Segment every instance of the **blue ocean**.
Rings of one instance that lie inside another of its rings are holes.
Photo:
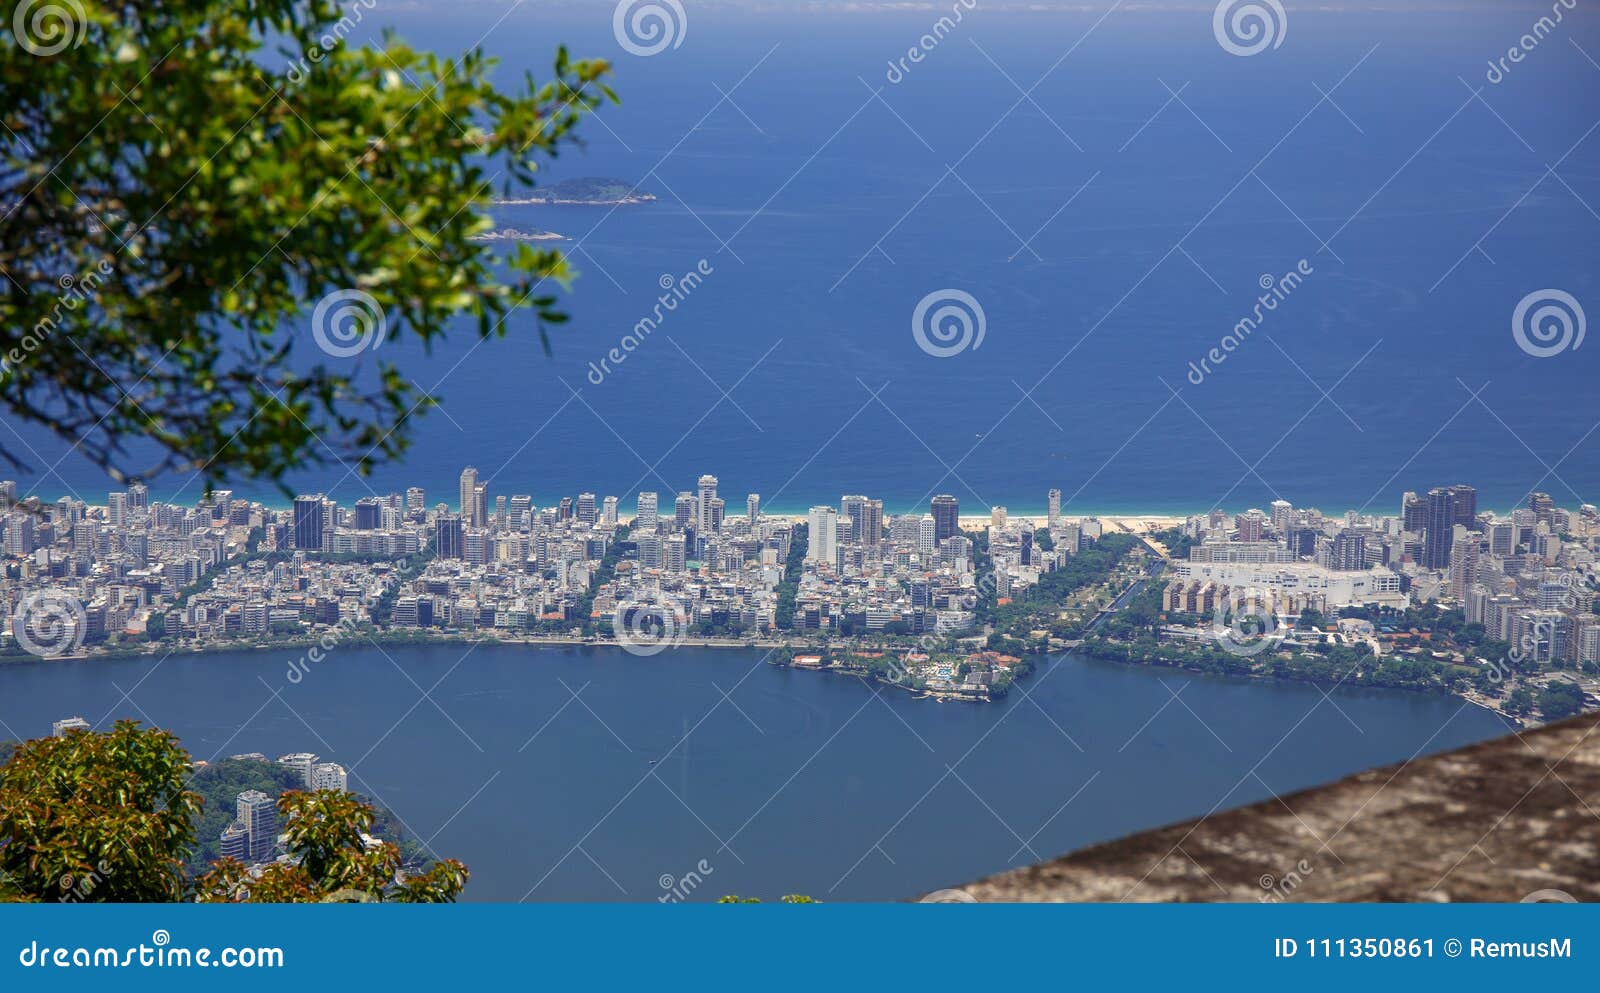
[[[1581,5],[1529,36],[1551,2],[1283,6],[1261,51],[1239,55],[1222,42],[1211,2],[1136,7],[1107,0],[1032,11],[956,0],[904,7],[683,3],[661,52],[634,55],[619,42],[612,3],[377,6],[356,34],[371,38],[381,24],[440,51],[480,44],[500,59],[504,81],[547,72],[554,46],[613,61],[621,102],[583,125],[584,145],[549,165],[549,178],[619,177],[658,198],[636,206],[497,207],[498,223],[561,232],[580,272],[548,357],[529,319],[481,345],[467,326],[430,357],[405,340],[382,346],[445,405],[423,420],[409,460],[363,480],[337,466],[289,482],[346,501],[418,485],[451,502],[461,466],[474,463],[496,493],[530,492],[543,504],[573,493],[675,492],[714,472],[733,505],[747,491],[786,511],[865,492],[901,512],[951,492],[968,512],[1041,510],[1048,488],[1062,489],[1071,513],[1232,511],[1282,498],[1302,506],[1396,512],[1402,492],[1462,481],[1477,485],[1482,506],[1506,509],[1541,489],[1567,507],[1600,500],[1600,343],[1580,341],[1589,319],[1600,315],[1600,26]],[[100,503],[110,483],[59,439],[23,431],[39,458],[22,486],[50,500],[70,492]],[[693,270],[705,275],[645,337],[622,344],[671,283]],[[156,493],[199,495],[181,475],[154,481]],[[238,482],[235,493],[281,501],[269,483]]]

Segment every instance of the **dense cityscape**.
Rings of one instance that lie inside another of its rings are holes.
[[[1025,656],[1077,646],[1117,609],[1155,600],[1164,642],[1218,643],[1236,655],[1290,650],[1310,642],[1366,646],[1375,660],[1406,646],[1408,611],[1450,610],[1474,638],[1435,638],[1420,658],[1467,667],[1496,662],[1472,651],[1476,644],[1505,645],[1518,663],[1592,674],[1600,657],[1600,617],[1594,613],[1595,554],[1600,518],[1593,505],[1569,512],[1540,492],[1507,515],[1480,512],[1474,488],[1461,484],[1405,495],[1397,514],[1327,514],[1281,501],[1232,515],[1218,509],[1182,520],[1073,518],[1062,514],[1060,490],[1050,490],[1043,521],[990,508],[987,518],[963,518],[957,497],[937,494],[924,512],[885,514],[883,500],[855,494],[797,517],[767,513],[755,493],[731,516],[712,474],[662,506],[660,493],[640,492],[626,520],[615,497],[585,492],[542,508],[528,494],[496,494],[471,466],[461,472],[456,502],[429,505],[421,487],[341,505],[321,494],[304,494],[282,511],[218,490],[189,508],[153,500],[141,484],[108,495],[105,505],[17,499],[15,483],[0,483],[7,563],[4,584],[11,653],[56,658],[98,653],[197,650],[247,643],[334,645],[353,631],[367,638],[451,637],[617,643],[641,655],[691,641],[782,648],[782,663],[868,674],[941,699],[990,699],[1028,670]],[[1309,618],[1337,622],[1327,633]]]

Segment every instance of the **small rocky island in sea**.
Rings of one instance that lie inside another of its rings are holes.
[[[657,196],[639,190],[632,184],[620,179],[587,177],[562,181],[531,191],[524,196],[507,198],[497,197],[491,201],[496,205],[548,204],[555,205],[634,205],[656,201]]]
[[[478,241],[519,241],[523,242],[557,240],[566,240],[566,236],[553,232],[536,229],[528,230],[510,227],[492,229],[480,234],[469,236],[469,240]]]

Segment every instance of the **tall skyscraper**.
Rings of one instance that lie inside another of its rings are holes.
[[[873,499],[868,501],[864,508],[859,530],[859,540],[868,547],[876,547],[881,544],[883,535],[883,503],[881,499]]]
[[[675,510],[674,525],[677,530],[682,530],[687,527],[697,527],[696,497],[694,493],[685,491],[678,494],[675,503]]]
[[[293,525],[294,547],[299,550],[312,551],[319,551],[323,549],[323,536],[325,523],[324,506],[325,495],[319,493],[312,495],[301,494],[295,498],[293,508]]]
[[[488,495],[487,482],[477,482],[473,488],[473,508],[472,525],[480,528],[488,526]]]
[[[658,520],[658,494],[654,492],[639,492],[637,499],[634,527],[652,530],[656,527]]]
[[[1365,534],[1346,530],[1335,536],[1330,549],[1330,568],[1337,570],[1361,570],[1366,568],[1366,549]]]
[[[459,480],[459,502],[458,511],[464,523],[469,524],[479,523],[472,517],[476,506],[475,494],[478,483],[476,467],[467,467],[461,472]]]
[[[382,525],[382,506],[377,497],[365,497],[357,500],[355,504],[355,516],[354,527],[358,530],[378,530]]]
[[[1536,521],[1551,526],[1555,508],[1554,500],[1549,494],[1542,492],[1535,492],[1530,495],[1529,502],[1529,507],[1533,512]]]
[[[831,568],[837,568],[837,549],[838,515],[832,506],[813,506],[808,515],[808,543],[806,562],[824,564]]]
[[[959,501],[953,495],[936,495],[931,502],[931,512],[934,519],[934,537],[936,546],[943,541],[959,532]]]
[[[598,515],[595,494],[587,492],[579,494],[576,505],[575,514],[577,520],[581,523],[592,525],[598,521]]]
[[[706,474],[699,477],[697,486],[698,492],[698,507],[699,515],[697,527],[698,533],[708,535],[716,531],[713,520],[712,503],[717,500],[718,478],[713,475]]]
[[[1061,491],[1055,487],[1048,491],[1047,498],[1047,525],[1052,528],[1058,524],[1061,514]]]
[[[460,516],[442,512],[435,517],[435,556],[440,559],[461,559],[464,555],[464,527]]]
[[[609,526],[615,526],[618,522],[618,497],[608,495],[603,498],[601,516],[602,523]]]
[[[248,832],[248,861],[252,863],[268,862],[272,859],[276,844],[278,831],[278,819],[275,802],[262,791],[252,790],[237,795],[237,822]]]
[[[1426,495],[1427,521],[1424,531],[1423,553],[1421,565],[1427,569],[1444,570],[1449,568],[1457,514],[1455,507],[1453,490],[1447,488],[1434,488]]]
[[[850,521],[850,540],[854,542],[864,542],[866,533],[864,519],[869,498],[863,495],[846,495],[841,498],[840,511],[841,517]]]
[[[761,498],[760,494],[752,493],[747,496],[746,506],[748,519],[753,522],[761,515]]]
[[[405,507],[408,512],[426,511],[425,492],[422,487],[410,487],[406,490],[405,499]]]

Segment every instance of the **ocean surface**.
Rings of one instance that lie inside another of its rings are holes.
[[[196,758],[309,750],[351,769],[350,787],[378,799],[437,855],[463,859],[474,872],[465,897],[488,901],[712,899],[734,893],[772,899],[793,891],[832,901],[902,899],[1136,831],[1282,794],[1357,771],[1505,733],[1499,717],[1449,696],[1339,688],[1326,697],[1312,686],[1218,679],[1069,658],[1050,663],[995,705],[940,704],[871,688],[852,678],[774,668],[752,651],[683,648],[646,660],[613,649],[349,645],[289,682],[293,654],[268,651],[101,662],[18,663],[0,666],[0,736],[48,735],[50,721],[78,713],[101,727],[123,716],[172,729]],[[1340,847],[1330,838],[1332,851],[1283,851],[1282,866],[1329,863]]]
[[[676,46],[649,57],[628,54],[613,35],[613,3],[381,5],[366,13],[356,39],[385,26],[442,51],[479,44],[503,60],[498,79],[546,73],[555,44],[612,61],[622,101],[582,127],[586,143],[549,166],[549,177],[620,176],[661,199],[639,207],[503,207],[499,223],[562,232],[581,272],[548,359],[530,323],[513,321],[508,340],[477,344],[467,326],[430,358],[410,341],[382,346],[446,404],[424,421],[409,461],[362,482],[339,466],[290,481],[347,501],[416,484],[453,503],[458,470],[474,463],[496,493],[530,492],[547,504],[566,494],[686,490],[703,471],[718,474],[731,507],[750,491],[783,511],[866,492],[903,511],[947,491],[976,513],[995,503],[1038,512],[1050,487],[1063,489],[1070,512],[1238,510],[1282,497],[1302,506],[1398,510],[1401,492],[1466,480],[1480,487],[1480,506],[1508,508],[1536,489],[1569,506],[1600,500],[1600,345],[1532,358],[1513,339],[1513,312],[1527,293],[1556,288],[1600,315],[1600,66],[1600,23],[1578,10],[1493,84],[1488,69],[1551,3],[1430,3],[1329,11],[1291,3],[1279,46],[1245,58],[1228,53],[1213,34],[1211,2],[1134,9],[1098,0],[1068,10],[1016,11],[976,6],[907,72],[891,68],[949,6],[895,11],[688,3]],[[982,345],[939,359],[918,348],[911,318],[923,297],[945,289],[969,292],[985,315]],[[22,431],[39,456],[23,487],[102,503],[108,482],[61,441]],[[1282,277],[1304,261],[1311,273],[1224,362],[1193,383],[1190,369],[1254,308],[1263,276]],[[712,274],[600,383],[589,372],[654,307],[662,276],[680,277],[704,262]],[[199,484],[171,476],[153,489],[193,497]],[[270,486],[238,483],[240,495],[282,499]]]

